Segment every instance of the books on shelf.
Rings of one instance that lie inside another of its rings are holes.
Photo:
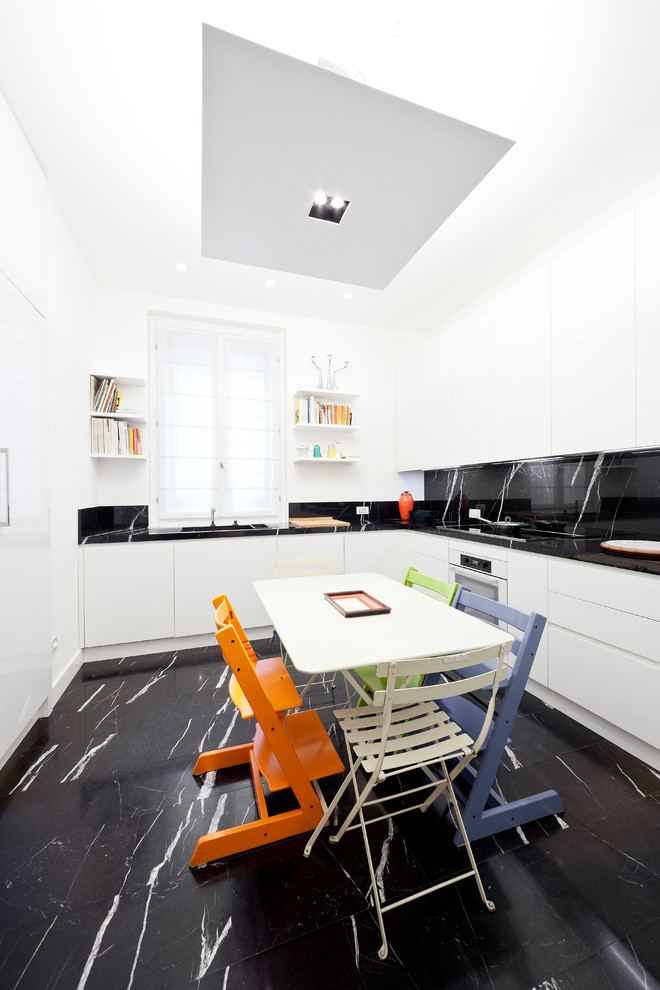
[[[102,412],[115,413],[119,406],[122,397],[118,390],[117,383],[114,378],[104,378],[100,380],[94,375],[90,375],[90,410],[93,412]]]
[[[349,405],[328,403],[319,401],[313,396],[305,398],[299,398],[295,400],[295,423],[299,424],[352,426],[352,411]]]
[[[124,420],[97,417],[91,419],[91,454],[105,454],[119,456],[141,455],[142,451],[139,428],[132,427]]]

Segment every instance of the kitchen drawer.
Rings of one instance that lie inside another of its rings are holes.
[[[418,554],[446,561],[448,560],[448,540],[444,537],[431,534],[410,532],[409,537],[409,549],[411,553]]]
[[[660,666],[656,663],[622,653],[612,647],[586,639],[570,631],[551,626],[549,632],[551,660],[549,682],[549,688],[656,748],[660,748],[660,727],[655,700],[660,697]]]
[[[648,618],[617,610],[593,603],[578,600],[551,592],[548,596],[548,618],[553,625],[562,627],[622,650],[660,662],[660,623]]]
[[[549,591],[585,601],[593,602],[607,607],[660,621],[660,579],[658,575],[638,573],[626,569],[552,558],[548,563],[548,585]]]

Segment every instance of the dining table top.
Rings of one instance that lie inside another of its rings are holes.
[[[426,594],[376,572],[355,573],[256,580],[253,585],[294,666],[302,672],[311,674],[352,669],[359,666],[453,653],[512,643],[514,637],[505,629],[496,627],[445,604]],[[349,617],[342,614],[324,595],[351,591],[367,593],[389,609],[385,614],[372,613]]]

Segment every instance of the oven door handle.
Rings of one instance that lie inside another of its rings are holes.
[[[481,582],[495,588],[499,588],[502,582],[507,580],[503,578],[498,578],[485,573],[456,565],[450,565],[450,577],[453,573],[454,580],[462,584],[461,577],[478,579]]]

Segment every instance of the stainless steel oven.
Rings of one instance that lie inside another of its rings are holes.
[[[479,552],[479,556],[450,548],[449,553],[449,581],[459,583],[473,592],[491,600],[507,604],[507,561],[488,556],[488,548],[484,545],[484,550]],[[473,610],[465,610],[492,623],[492,619]]]

